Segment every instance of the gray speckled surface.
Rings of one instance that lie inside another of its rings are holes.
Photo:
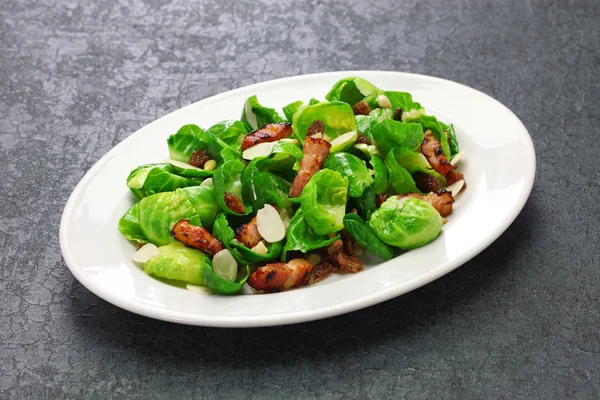
[[[600,6],[596,0],[566,1],[342,1],[213,1],[69,0],[57,1],[3,0],[0,4],[0,265],[0,398],[275,398],[286,397],[334,399],[598,398],[600,391],[600,291],[599,224],[600,174],[597,163],[600,116]],[[490,94],[514,110],[528,128],[536,145],[538,174],[531,198],[513,225],[482,254],[446,277],[404,296],[349,315],[293,326],[247,330],[210,329],[180,326],[152,320],[120,310],[91,294],[73,278],[61,258],[58,240],[59,219],[67,197],[88,168],[118,142],[157,117],[202,98],[243,85],[289,75],[341,69],[382,69],[423,73],[455,80]]]

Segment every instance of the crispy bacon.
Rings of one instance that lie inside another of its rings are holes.
[[[371,110],[368,104],[364,101],[360,101],[358,102],[352,106],[352,109],[355,115],[370,115],[368,114],[372,111]]]
[[[212,257],[224,248],[221,242],[212,236],[209,231],[202,227],[193,225],[187,220],[184,219],[177,222],[171,232],[175,239],[181,242],[186,246],[198,249]]]
[[[425,131],[425,135],[420,148],[422,153],[427,159],[432,168],[437,172],[443,176],[445,176],[455,168],[451,165],[444,154],[440,143],[432,134],[431,130]]]
[[[298,197],[301,195],[302,191],[312,176],[322,168],[323,164],[329,153],[330,143],[324,139],[313,136],[307,136],[304,143],[303,152],[303,157],[300,163],[300,169],[294,180],[289,193],[291,197]]]
[[[451,214],[454,201],[452,194],[441,188],[437,193],[429,193],[428,195],[424,195],[416,193],[401,194],[397,195],[398,198],[409,197],[413,197],[424,201],[432,205],[439,213],[443,218]]]
[[[262,237],[258,231],[257,226],[257,220],[255,216],[251,221],[246,224],[242,224],[236,228],[235,233],[235,237],[247,247],[251,248],[257,245],[262,239]]]
[[[292,133],[292,127],[290,123],[273,123],[271,124],[266,124],[260,129],[254,131],[246,135],[243,140],[241,146],[241,150],[243,151],[260,143],[271,142],[290,137]]]
[[[344,243],[340,238],[331,244],[327,249],[328,254],[330,259],[333,263],[341,272],[354,273],[358,272],[363,270],[364,266],[360,259],[352,255],[347,254],[344,250]]]
[[[463,180],[464,180],[464,178],[463,174],[455,170],[449,172],[446,177],[447,181],[447,186],[448,186],[458,181]],[[465,186],[463,187],[463,191],[466,187],[466,182],[465,180]]]
[[[309,282],[310,274],[313,268],[309,262],[300,258],[291,260],[287,263],[277,263],[267,264],[260,267],[249,276],[248,284],[256,290],[265,292],[282,291],[295,287],[307,284]]]
[[[239,197],[238,196],[234,194],[229,192],[225,192],[224,195],[224,201],[226,205],[230,210],[240,214],[244,213],[246,210],[246,208]]]

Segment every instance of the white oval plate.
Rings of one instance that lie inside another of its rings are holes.
[[[535,154],[531,139],[525,127],[513,113],[491,97],[463,85],[438,78],[397,72],[345,71],[292,77],[256,84],[211,97],[180,109],[144,127],[117,145],[96,163],[82,179],[66,204],[60,225],[60,243],[64,259],[75,277],[88,289],[105,300],[127,310],[153,318],[187,324],[222,327],[253,327],[295,323],[335,316],[379,303],[424,285],[446,274],[472,258],[493,242],[514,220],[526,202],[533,184],[535,172]],[[360,76],[387,90],[408,91],[432,114],[454,124],[461,149],[468,149],[468,153],[459,166],[468,183],[468,189],[460,194],[441,236],[433,242],[382,264],[369,266],[359,274],[331,277],[316,285],[277,294],[224,296],[200,294],[165,284],[147,275],[130,260],[135,249],[117,230],[118,220],[134,202],[125,184],[129,171],[140,164],[162,161],[168,154],[166,138],[184,124],[193,123],[206,128],[221,120],[239,118],[245,99],[256,93],[262,104],[278,108],[298,99],[323,98],[336,81],[347,76]]]

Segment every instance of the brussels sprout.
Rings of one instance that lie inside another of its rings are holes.
[[[404,112],[408,112],[412,110],[420,110],[424,111],[423,107],[417,102],[414,102],[410,93],[404,92],[386,91],[385,94],[391,102],[393,111],[400,107]]]
[[[292,121],[293,117],[293,116],[301,107],[304,103],[300,100],[299,100],[285,106],[282,110],[288,121]]]
[[[404,250],[408,250],[423,246],[436,238],[441,232],[443,223],[440,214],[429,204],[424,201],[411,197],[400,201],[394,196],[385,201],[379,209],[373,213],[369,222],[369,226],[377,236],[386,244],[397,247]]]
[[[158,278],[173,280],[191,284],[204,286],[219,294],[233,294],[239,291],[249,277],[250,272],[247,266],[245,277],[234,282],[227,281],[213,272],[210,258],[205,254],[198,250],[186,247],[181,242],[175,242],[170,244],[158,247],[159,254],[151,258],[141,266],[145,272]]]
[[[242,200],[242,193],[241,174],[245,167],[243,163],[239,160],[231,160],[218,167],[213,176],[213,183],[218,203],[225,212],[232,215],[246,215],[252,212],[252,207],[244,205],[246,209],[244,213],[237,213],[229,208],[225,203],[224,198],[225,193],[230,193],[235,195]]]
[[[360,197],[354,198],[350,200],[351,207],[356,209],[358,213],[363,219],[368,220],[373,211],[377,209],[376,198],[375,192],[373,191],[372,187],[366,187],[363,193]]]
[[[127,185],[135,197],[139,200],[145,197],[156,193],[172,191],[178,188],[201,185],[201,181],[190,179],[180,176],[174,171],[177,169],[170,164],[146,164],[138,167],[131,172],[127,179]]]
[[[420,124],[399,122],[391,119],[384,119],[371,128],[371,134],[378,148],[385,154],[389,153],[394,148],[398,148],[411,151],[416,149],[423,142],[423,129]]]
[[[244,124],[248,132],[256,130],[266,124],[278,122],[282,122],[283,120],[276,110],[261,105],[256,96],[252,96],[246,100],[242,113],[241,120]]]
[[[340,237],[339,235],[330,238],[326,235],[318,235],[310,228],[302,211],[302,208],[299,208],[291,220],[287,232],[287,238],[282,255],[282,260],[285,261],[288,251],[300,251],[304,253],[313,250],[329,246],[332,243]]]
[[[372,130],[374,126],[386,119],[393,119],[393,110],[377,108],[372,110],[368,116],[360,115],[355,116],[357,123],[358,131],[364,135],[372,142],[373,142]]]
[[[260,171],[265,171],[270,172],[288,181],[293,181],[299,166],[299,161],[302,159],[303,155],[301,148],[296,144],[281,140],[274,142],[270,155],[265,157],[256,158],[253,160]]]
[[[292,125],[294,136],[302,142],[303,142],[310,124],[316,120],[321,120],[324,125],[324,132],[331,140],[347,132],[352,131],[357,129],[356,121],[351,107],[346,103],[336,101],[332,102],[322,102],[308,106],[294,114]]]
[[[376,196],[385,192],[389,186],[390,182],[388,171],[384,162],[381,158],[376,155],[372,154],[370,156],[370,163],[374,170],[372,188]]]
[[[324,169],[317,172],[309,181],[305,187],[300,197],[300,203],[305,217],[308,224],[317,235],[324,235],[334,233],[343,228],[343,219],[348,191],[348,179],[338,172],[328,169]]]
[[[148,240],[158,246],[169,244],[174,241],[171,235],[171,229],[180,219],[189,219],[193,217],[198,217],[204,227],[211,227],[216,214],[220,209],[214,195],[213,189],[205,186],[196,186],[176,190],[172,192],[165,192],[146,197],[139,202],[139,222],[141,231]]]
[[[159,254],[151,258],[141,266],[145,272],[158,278],[173,280],[199,285],[204,285],[203,273],[204,268],[211,265],[210,258],[201,251],[187,247],[179,242],[169,244],[158,247]]]
[[[188,163],[190,156],[194,151],[201,150],[207,151],[212,156],[210,157],[218,162],[223,162],[222,152],[226,149],[231,152],[238,153],[235,149],[232,148],[219,138],[195,125],[194,124],[185,125],[167,139],[170,157],[171,159],[185,163]]]
[[[258,254],[245,246],[235,238],[235,231],[230,227],[230,223],[225,213],[221,213],[214,222],[213,232],[214,236],[221,241],[226,248],[229,249],[233,256],[239,264],[243,265],[252,264],[261,264],[273,260],[278,257],[281,253],[283,246],[282,242],[268,243],[266,245],[268,252],[267,254]]]
[[[378,96],[384,93],[383,91],[364,79],[356,77],[350,77],[338,81],[332,88],[326,96],[327,101],[341,101],[353,105],[360,101],[365,101],[371,108],[375,108],[378,106],[377,101]]]
[[[365,164],[360,158],[351,154],[344,152],[340,152],[338,153],[330,154],[324,163],[324,167],[331,170],[339,172],[343,176],[348,178],[348,195],[351,197],[357,197],[361,196],[365,188],[369,186],[373,183],[373,178],[370,173]]]
[[[141,229],[139,222],[139,202],[133,205],[123,216],[119,221],[118,226],[119,231],[124,235],[126,239],[140,243],[147,243],[148,241],[145,236]]]
[[[244,124],[242,121],[232,120],[225,120],[227,121],[222,121],[208,128],[208,132],[218,138],[222,140],[233,149],[237,149],[241,147],[242,139],[243,141],[244,136],[248,133]]]
[[[411,175],[417,172],[423,172],[432,176],[441,182],[442,187],[446,187],[446,178],[434,170],[430,165],[426,158],[422,153],[418,152],[403,151],[397,148],[392,150],[389,155],[395,159],[399,166],[406,169]]]
[[[448,139],[448,133],[444,130],[442,126],[435,116],[430,116],[426,115],[422,115],[416,118],[409,118],[404,121],[410,123],[417,123],[421,125],[423,130],[431,130],[433,135],[440,143],[443,153],[448,159],[452,156]],[[405,148],[408,150],[415,150],[411,149]]]
[[[448,133],[450,151],[452,155],[453,156],[459,153],[459,147],[454,127],[452,124],[448,125],[447,125],[440,121],[440,125],[441,125],[444,131],[445,129]]]
[[[398,164],[398,162],[394,156],[394,152],[392,152],[385,158],[385,165],[388,171],[390,183],[395,192],[395,193],[402,194],[414,192],[415,193],[420,193],[413,178],[407,170]]]
[[[370,252],[386,260],[393,258],[393,249],[380,240],[358,215],[354,214],[347,214],[344,218],[344,225],[345,229],[356,242],[361,246],[365,248]]]
[[[247,167],[243,170],[241,177],[242,187],[242,195],[245,202],[251,205],[254,210],[260,210],[266,204],[276,204],[280,210],[287,210],[291,213],[291,203],[288,196],[288,187],[281,178],[269,172],[263,172],[258,168],[262,161],[267,157],[255,159],[250,162]]]

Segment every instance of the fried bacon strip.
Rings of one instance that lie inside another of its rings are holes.
[[[239,214],[243,214],[246,210],[246,208],[242,202],[242,201],[238,196],[234,194],[229,192],[225,192],[224,195],[224,200],[225,204],[230,210],[235,212]]]
[[[209,231],[202,227],[193,225],[187,220],[184,219],[177,222],[173,228],[171,233],[175,239],[181,242],[186,246],[198,249],[212,257],[224,248],[221,242],[211,235]]]
[[[307,136],[304,143],[303,152],[303,157],[300,163],[300,168],[298,173],[294,180],[289,193],[290,197],[298,197],[301,195],[302,191],[312,176],[317,172],[322,169],[323,164],[329,153],[330,143],[324,139],[313,136]]]
[[[257,220],[255,216],[251,221],[245,224],[242,224],[235,229],[235,235],[236,239],[243,243],[245,247],[251,248],[257,245],[262,239],[262,237],[258,231],[257,226]]]
[[[426,130],[424,138],[420,147],[420,151],[427,159],[432,168],[437,172],[443,176],[445,176],[455,168],[451,165],[444,154],[440,143],[432,134],[431,130]]]
[[[454,171],[449,172],[447,176],[446,175],[447,182],[447,186],[448,186],[458,181],[463,180],[464,180],[464,178],[463,174],[457,171],[453,170]],[[465,184],[464,188],[466,188],[466,182],[465,180]]]
[[[243,151],[260,143],[273,142],[282,139],[291,137],[292,131],[292,127],[290,123],[274,123],[270,124],[266,124],[260,129],[254,131],[246,135],[243,140],[241,146],[241,150]]]
[[[248,283],[253,289],[265,292],[282,291],[295,287],[307,284],[313,267],[308,261],[299,258],[291,260],[287,263],[277,263],[267,264],[260,267],[249,276]]]
[[[340,238],[331,244],[327,249],[328,254],[330,259],[333,263],[341,272],[354,273],[362,271],[364,268],[362,261],[357,257],[350,255],[345,252],[345,247],[344,243]]]

